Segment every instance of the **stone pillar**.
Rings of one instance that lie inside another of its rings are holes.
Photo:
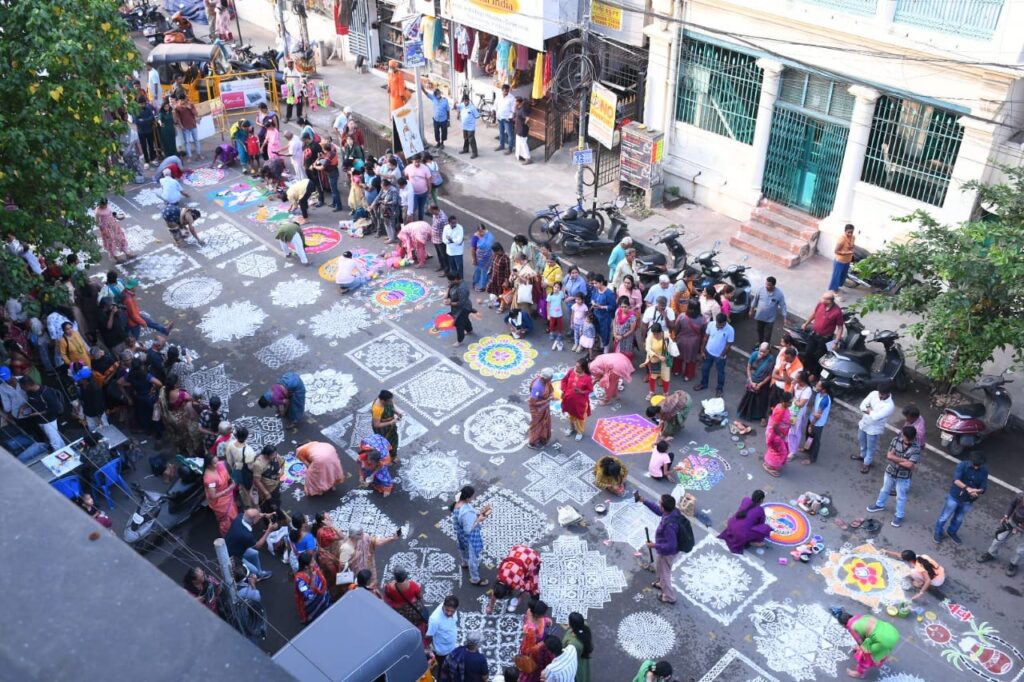
[[[784,66],[779,62],[765,58],[757,59],[757,64],[763,71],[763,78],[758,106],[754,137],[752,143],[752,163],[749,187],[755,204],[760,199],[767,152],[775,103],[778,97],[781,77]]]
[[[861,176],[865,160],[866,152],[870,136],[875,104],[880,94],[877,90],[862,85],[852,85],[847,90],[856,98],[852,114],[848,137],[837,186],[835,199],[829,222],[849,222],[851,217],[855,187]]]
[[[674,40],[678,40],[678,28],[674,26],[670,27],[661,22],[655,22],[645,28],[644,32],[649,38],[649,53],[644,110],[644,124],[651,128],[663,130],[667,137],[672,126],[665,127],[666,120],[670,121],[674,104],[671,100],[671,78],[678,78],[678,64],[673,64]],[[666,139],[666,154],[670,143]]]
[[[892,30],[897,4],[897,0],[878,0],[874,17],[875,21],[878,27],[888,32]]]
[[[964,129],[964,134],[953,170],[943,209],[943,221],[953,224],[969,220],[974,211],[977,195],[977,191],[962,191],[963,184],[972,180],[983,180],[991,153],[994,139],[995,124],[964,117],[959,120]]]

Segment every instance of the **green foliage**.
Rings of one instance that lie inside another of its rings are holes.
[[[1016,366],[1024,360],[1024,168],[1005,168],[1007,183],[988,187],[972,182],[965,189],[978,191],[982,206],[994,207],[999,214],[953,227],[940,224],[923,210],[901,219],[918,226],[905,243],[891,244],[856,266],[862,274],[881,273],[898,279],[903,285],[897,295],[870,294],[857,307],[861,313],[889,310],[914,314],[920,319],[909,327],[911,335],[919,342],[914,352],[920,369],[940,385],[953,386],[976,379],[997,349],[1011,349]]]
[[[107,162],[118,150],[118,136],[128,129],[110,115],[124,105],[123,89],[141,62],[113,0],[20,0],[0,3],[0,62],[5,70],[0,82],[0,198],[4,203],[2,230],[15,234],[22,243],[34,245],[38,255],[54,254],[64,246],[74,251],[96,252],[95,242],[89,232],[93,224],[87,212],[99,197],[120,190],[127,178],[125,172]],[[42,285],[38,278],[24,274],[23,263],[5,253],[0,259],[0,299],[31,294],[43,300],[59,300],[64,289]]]

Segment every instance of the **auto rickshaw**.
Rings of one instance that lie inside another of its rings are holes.
[[[193,43],[165,43],[157,45],[150,53],[146,61],[158,71],[164,93],[172,88],[177,76],[183,76],[183,84],[188,97],[192,101],[197,103],[207,100],[215,91],[210,76],[222,77],[233,72],[227,49],[219,39],[213,44]]]

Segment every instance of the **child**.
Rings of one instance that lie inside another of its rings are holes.
[[[552,291],[546,297],[549,335],[552,340],[552,349],[559,351],[564,350],[563,336],[564,332],[563,309],[563,302],[564,296],[561,282],[554,282],[552,286]]]
[[[258,138],[252,130],[250,130],[245,142],[246,146],[246,152],[248,156],[248,170],[254,177],[258,177],[260,166],[260,143]]]
[[[577,353],[581,351],[581,339],[583,330],[588,312],[588,308],[585,302],[585,298],[583,294],[577,294],[571,309],[571,324],[574,336],[574,344],[572,351]]]
[[[648,473],[651,478],[658,480],[668,480],[670,468],[674,460],[674,453],[668,452],[669,448],[669,443],[664,440],[660,440],[652,451],[648,467]]]
[[[579,337],[579,350],[587,350],[587,357],[591,359],[594,357],[594,352],[595,342],[597,335],[597,320],[596,315],[592,312],[587,312]]]

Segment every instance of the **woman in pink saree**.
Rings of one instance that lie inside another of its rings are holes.
[[[312,441],[301,446],[296,449],[296,457],[306,465],[305,486],[305,492],[307,496],[316,496],[333,490],[335,486],[343,482],[345,477],[336,449],[328,443]]]
[[[790,405],[792,401],[792,394],[787,391],[782,393],[779,403],[774,406],[768,421],[766,429],[766,451],[763,462],[763,467],[767,473],[775,477],[780,476],[782,468],[788,460],[789,452],[788,437],[791,425]]]
[[[603,389],[604,395],[601,405],[607,405],[618,397],[620,381],[626,384],[631,383],[631,375],[635,369],[630,358],[622,353],[604,353],[590,361],[589,366],[594,383]]]
[[[237,486],[232,482],[225,463],[208,453],[204,453],[204,462],[203,484],[208,505],[213,512],[217,520],[220,534],[223,538],[238,513],[234,492]]]

